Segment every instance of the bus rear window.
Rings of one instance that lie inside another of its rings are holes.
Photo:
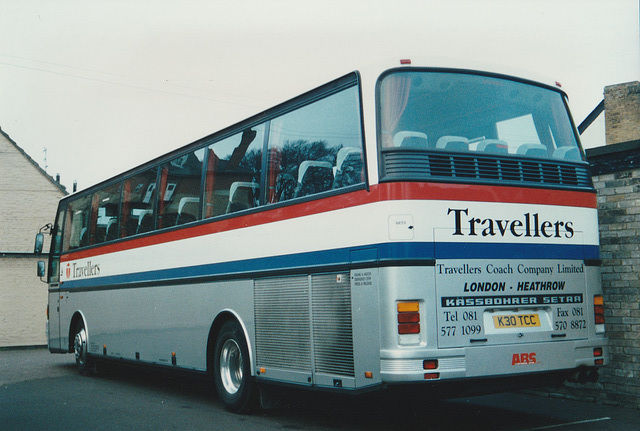
[[[492,154],[580,162],[583,158],[561,93],[548,88],[496,77],[453,72],[401,71],[384,76],[380,82],[378,98],[381,149],[398,148],[444,152]]]

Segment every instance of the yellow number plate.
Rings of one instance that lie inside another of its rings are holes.
[[[494,326],[499,329],[506,328],[531,327],[541,327],[540,319],[538,314],[520,314],[516,315],[501,315],[493,316]]]

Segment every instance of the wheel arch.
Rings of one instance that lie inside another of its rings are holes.
[[[248,330],[245,323],[235,311],[227,309],[222,311],[217,315],[212,324],[208,336],[206,354],[206,370],[208,375],[212,376],[214,366],[214,355],[216,340],[220,330],[225,323],[229,321],[235,321],[239,324],[245,338],[248,350],[250,363],[251,375],[255,377],[254,356],[254,352]]]

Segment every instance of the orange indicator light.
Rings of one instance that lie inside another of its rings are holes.
[[[397,310],[399,313],[412,312],[418,312],[419,310],[419,302],[415,301],[410,301],[412,302],[398,302],[397,305]]]

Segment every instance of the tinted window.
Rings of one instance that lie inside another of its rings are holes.
[[[122,215],[120,224],[123,237],[148,232],[155,229],[155,205],[156,183],[157,173],[156,169],[152,169],[125,180],[123,184]]]
[[[59,280],[59,255],[62,251],[63,231],[63,225],[66,211],[60,210],[58,213],[54,227],[51,233],[52,234],[51,253],[49,260],[49,268],[48,273],[49,279],[49,283],[57,283]]]
[[[201,216],[200,204],[202,169],[203,157],[205,153],[203,148],[172,160],[161,167],[160,180],[160,191],[158,209],[158,228],[164,228],[179,225],[198,220]]]
[[[119,238],[119,216],[121,196],[121,182],[98,191],[94,195],[94,204],[97,205],[97,216],[95,219],[95,239],[93,243],[101,243]]]
[[[270,127],[268,163],[269,171],[267,176],[268,190],[267,202],[274,203],[364,182],[359,97],[357,87],[352,87],[272,120]]]
[[[264,125],[257,125],[213,144],[207,148],[207,164],[205,186],[205,216],[210,217],[256,207],[261,203],[261,192],[260,183],[262,160],[262,151],[264,140]]]
[[[568,161],[581,161],[582,157],[564,101],[561,93],[547,88],[515,81],[493,77],[460,73],[426,72],[398,72],[384,76],[381,82],[378,96],[380,124],[380,136],[383,149],[400,148],[410,149],[512,155],[535,158],[551,158]]]
[[[91,208],[91,195],[74,200],[69,203],[66,216],[63,246],[65,251],[70,250],[89,245],[91,234],[90,230]]]

